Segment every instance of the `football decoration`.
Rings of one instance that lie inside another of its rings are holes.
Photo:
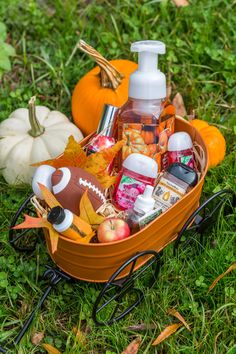
[[[78,167],[63,167],[56,170],[52,175],[52,191],[56,198],[61,204],[64,208],[68,209],[75,214],[78,215],[80,214],[80,201],[83,195],[86,190],[88,191],[88,196],[92,204],[95,211],[106,201],[104,194],[104,190],[99,182],[93,175]]]

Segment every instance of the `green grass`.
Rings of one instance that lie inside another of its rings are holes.
[[[235,102],[236,65],[235,58],[235,37],[236,19],[234,15],[236,3],[226,0],[192,1],[189,7],[177,8],[169,1],[79,1],[71,0],[40,1],[0,0],[0,17],[7,26],[9,42],[15,47],[17,55],[12,61],[12,70],[3,76],[0,87],[0,120],[7,118],[14,109],[26,106],[31,95],[36,94],[40,103],[58,109],[70,116],[70,95],[75,84],[94,64],[81,53],[73,50],[79,38],[86,40],[108,58],[134,58],[129,51],[130,43],[142,39],[159,39],[167,44],[167,55],[160,58],[161,69],[167,73],[172,82],[173,94],[179,91],[183,95],[188,111],[195,109],[197,116],[220,126],[227,140],[227,155],[222,165],[208,172],[203,194],[208,195],[226,186],[235,189],[235,139],[234,130],[236,125]],[[171,245],[166,249],[159,278],[153,289],[147,292],[144,303],[136,310],[119,323],[105,328],[96,328],[91,319],[92,306],[100,287],[80,282],[60,284],[50,296],[18,348],[11,352],[28,353],[44,352],[40,344],[36,346],[31,343],[31,335],[36,332],[45,332],[43,342],[52,344],[64,353],[120,353],[138,333],[143,338],[139,353],[236,354],[235,333],[236,306],[235,295],[235,273],[228,274],[208,295],[207,289],[214,279],[236,261],[235,254],[235,218],[233,214],[226,217],[222,216],[212,232],[207,232],[205,248],[200,252],[195,248],[174,259]],[[46,285],[42,278],[45,264],[52,264],[43,242],[38,245],[36,251],[30,255],[23,255],[14,251],[7,242],[7,232],[10,220],[21,203],[31,191],[26,187],[10,187],[1,178],[0,183],[1,196],[0,301],[0,345],[11,339],[21,327]],[[175,321],[166,311],[171,307],[175,307],[192,327],[189,333],[184,327],[155,349],[150,345],[165,326]],[[78,344],[72,331],[73,326],[79,326],[83,329],[86,325],[90,328],[84,344]],[[135,332],[127,330],[128,326],[141,323],[154,324],[155,329]]]

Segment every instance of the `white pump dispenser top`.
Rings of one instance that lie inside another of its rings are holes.
[[[164,74],[157,68],[158,62],[158,54],[165,54],[165,45],[163,42],[151,40],[142,41],[131,43],[131,52],[139,52],[138,63],[138,68],[135,72],[131,74],[129,84],[129,97],[136,99],[162,99],[166,97],[166,78]]]

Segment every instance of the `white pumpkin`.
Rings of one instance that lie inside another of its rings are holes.
[[[11,113],[10,117],[4,121],[0,123],[0,169],[6,181],[10,184],[31,183],[35,168],[29,165],[34,163],[53,158],[61,154],[64,150],[69,136],[73,135],[76,141],[80,141],[83,137],[81,132],[65,115],[58,111],[50,111],[46,106],[35,106],[35,97],[32,97],[29,102],[29,109],[24,108],[20,108]]]

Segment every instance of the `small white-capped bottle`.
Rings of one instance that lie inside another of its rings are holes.
[[[195,164],[193,152],[193,144],[190,135],[186,132],[177,132],[170,136],[168,143],[168,164],[170,165],[177,162],[182,163],[194,169],[195,165]]]
[[[161,210],[153,209],[155,204],[155,200],[152,196],[153,191],[154,187],[147,185],[145,189],[143,194],[138,196],[134,204],[133,208],[126,211],[125,215],[126,215],[125,219],[129,226],[131,231],[131,233],[133,233],[137,232],[158,216],[161,212]]]

